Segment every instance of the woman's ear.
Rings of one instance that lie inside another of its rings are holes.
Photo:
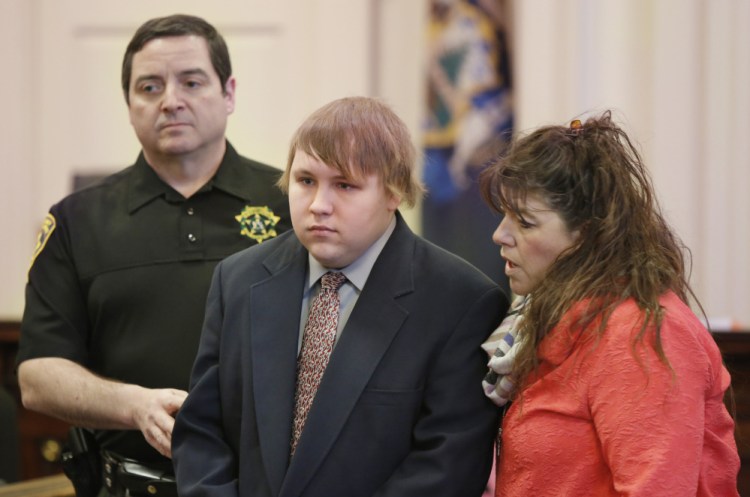
[[[590,221],[586,221],[577,228],[571,231],[571,236],[576,243],[580,243],[583,237],[590,228]]]

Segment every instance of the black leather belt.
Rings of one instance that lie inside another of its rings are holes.
[[[103,479],[104,485],[111,494],[117,497],[144,496],[167,497],[178,497],[174,475],[170,469],[163,468],[159,469],[118,455],[108,451],[102,451]]]

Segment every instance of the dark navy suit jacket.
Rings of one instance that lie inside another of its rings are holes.
[[[173,435],[173,454],[180,497],[356,497],[360,496],[469,497],[481,495],[489,473],[499,410],[483,395],[481,384],[487,360],[479,346],[504,316],[509,301],[497,285],[466,262],[414,235],[399,214],[396,228],[378,258],[332,354],[293,459],[289,456],[301,307],[308,255],[292,231],[228,258],[217,266],[208,299],[205,322],[188,398],[178,414]]]

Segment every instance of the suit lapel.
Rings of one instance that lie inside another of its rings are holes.
[[[296,378],[296,361],[301,303],[308,253],[296,242],[296,238],[290,237],[290,241],[264,263],[271,274],[269,278],[254,285],[251,290],[251,336],[253,392],[245,392],[245,396],[256,399],[254,406],[257,418],[258,437],[269,482],[274,495],[278,495],[288,465]]]
[[[330,359],[306,422],[304,430],[284,481],[280,497],[300,495],[320,466],[333,445],[381,359],[409,314],[395,299],[413,290],[412,267],[414,236],[399,217],[396,229],[375,263],[364,289],[357,302]]]

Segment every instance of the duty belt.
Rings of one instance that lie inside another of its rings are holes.
[[[178,497],[174,475],[170,470],[158,469],[131,459],[125,458],[108,451],[102,451],[103,479],[104,485],[111,494],[117,497],[144,496],[167,497]]]

